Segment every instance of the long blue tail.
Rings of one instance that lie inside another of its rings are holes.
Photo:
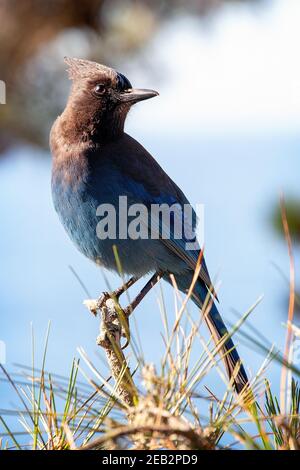
[[[233,383],[235,389],[237,393],[240,393],[248,382],[247,375],[235,346],[231,338],[228,338],[219,350],[226,368],[229,379],[230,379],[235,375]],[[215,303],[212,303],[210,309],[208,308],[205,316],[205,320],[212,336],[217,345],[223,337],[229,333],[219,313]],[[208,294],[208,290],[201,280],[195,286],[192,299],[197,306],[201,309]],[[178,288],[186,293],[191,283],[191,279],[190,276],[177,275],[176,280],[178,284]],[[240,369],[237,371],[238,364]]]

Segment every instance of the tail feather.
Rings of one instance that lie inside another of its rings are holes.
[[[234,388],[237,393],[241,393],[244,388],[248,383],[247,375],[238,353],[231,338],[227,338],[220,348],[219,352],[225,365],[228,376],[231,381],[232,378]],[[216,345],[218,345],[224,337],[228,335],[228,331],[219,313],[215,303],[210,302],[211,305],[209,305],[205,314],[205,320]],[[210,295],[207,288],[201,280],[195,286],[192,299],[197,306],[202,310],[207,295]],[[176,276],[177,285],[179,289],[186,292],[191,283],[189,276],[182,276]]]
[[[231,338],[228,338],[220,348],[220,351],[229,379],[233,379],[233,385],[237,393],[241,393],[242,391],[248,383],[247,375],[238,353]],[[228,335],[228,331],[214,303],[205,315],[205,320],[212,336],[216,344],[220,342],[224,336]]]

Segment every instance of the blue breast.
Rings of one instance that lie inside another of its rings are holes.
[[[100,239],[97,235],[97,226],[101,219],[97,214],[97,208],[103,204],[109,204],[116,208],[116,233],[119,234],[119,196],[127,196],[128,205],[139,203],[144,203],[147,197],[146,193],[142,185],[133,192],[130,182],[119,170],[110,164],[104,162],[88,168],[85,173],[78,176],[77,170],[71,167],[55,169],[52,175],[52,191],[54,206],[66,231],[79,250],[90,259],[108,269],[115,270],[117,269],[113,246],[117,247],[123,271],[131,275],[141,276],[159,269],[160,258],[165,259],[164,253],[165,248],[161,246],[158,240],[126,239]]]

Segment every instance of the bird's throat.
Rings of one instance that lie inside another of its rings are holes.
[[[113,141],[121,137],[124,133],[124,128],[127,111],[117,108],[113,110],[100,112],[88,112],[86,110],[71,109],[67,107],[61,116],[60,121],[60,127],[64,140],[75,143],[89,141],[100,144],[104,144],[108,142]]]

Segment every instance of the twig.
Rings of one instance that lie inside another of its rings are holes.
[[[135,396],[137,399],[137,391],[131,375],[130,370],[122,350],[128,345],[130,338],[129,322],[128,321],[129,317],[133,311],[140,303],[145,296],[160,279],[162,274],[157,271],[146,284],[139,294],[128,307],[123,310],[118,303],[119,296],[123,293],[136,282],[139,278],[133,277],[120,288],[110,294],[106,292],[97,300],[87,300],[83,302],[89,310],[96,316],[98,311],[100,311],[102,320],[100,330],[100,334],[97,339],[97,344],[104,348],[112,375],[116,382],[117,386],[117,393],[126,405],[133,406]],[[121,347],[121,337],[126,336],[127,341],[125,346]],[[125,335],[121,333],[125,331]]]
[[[285,395],[287,383],[287,372],[288,370],[286,364],[289,364],[289,354],[293,337],[292,323],[294,314],[295,298],[295,269],[292,245],[287,217],[286,209],[284,199],[281,195],[281,211],[283,227],[286,240],[287,244],[290,263],[290,293],[289,297],[288,320],[287,331],[285,348],[284,353],[284,363],[282,367],[281,381],[280,392],[280,403],[281,413],[285,414],[287,412],[286,408],[286,404]]]
[[[137,391],[131,375],[129,367],[121,347],[122,328],[124,322],[127,322],[121,308],[114,299],[109,297],[103,302],[100,310],[102,320],[100,328],[100,334],[97,339],[97,344],[105,349],[105,352],[112,375],[117,385],[117,393],[124,402],[126,404],[130,407],[134,405],[135,399],[137,396]]]

